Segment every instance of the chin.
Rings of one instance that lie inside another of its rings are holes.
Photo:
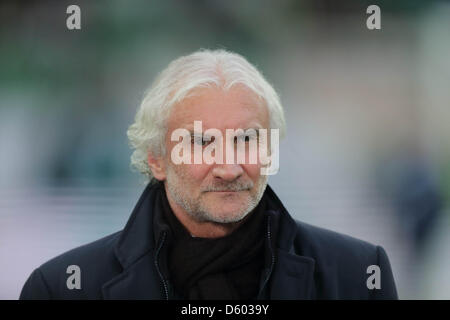
[[[227,224],[228,223],[233,223],[241,221],[244,217],[245,219],[245,215],[232,215],[223,214],[225,215],[219,214],[221,215],[214,215],[214,219],[213,221],[217,223]]]
[[[246,216],[246,212],[247,210],[241,206],[233,207],[235,206],[229,207],[228,206],[225,208],[222,207],[219,211],[215,210],[209,211],[213,213],[209,215],[213,220],[217,222],[228,223],[237,222],[241,220]]]

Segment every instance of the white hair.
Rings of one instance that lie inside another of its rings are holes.
[[[134,150],[131,156],[131,167],[148,177],[149,182],[154,179],[148,164],[148,153],[151,152],[153,156],[160,156],[165,154],[164,139],[167,129],[167,120],[173,106],[187,97],[194,89],[215,86],[228,90],[233,86],[239,84],[246,86],[265,102],[269,112],[270,122],[270,127],[279,129],[280,138],[285,135],[285,122],[283,108],[277,93],[260,72],[241,55],[223,50],[200,50],[189,55],[181,57],[171,62],[166,69],[161,72],[146,92],[135,117],[135,121],[129,128],[127,132],[130,145]]]

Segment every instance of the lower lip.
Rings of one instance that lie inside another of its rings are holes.
[[[237,193],[242,192],[247,190],[242,190],[238,191],[212,191],[210,192],[222,194],[231,193],[231,194],[233,193]]]

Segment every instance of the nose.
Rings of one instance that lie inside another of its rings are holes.
[[[229,182],[233,181],[238,178],[243,174],[243,168],[238,164],[224,164],[220,165],[217,165],[213,168],[212,173],[215,178],[219,178]]]

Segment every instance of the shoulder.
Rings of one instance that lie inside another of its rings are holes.
[[[350,298],[354,297],[379,299],[397,299],[395,284],[389,260],[383,247],[354,237],[302,222],[296,221],[297,228],[294,243],[295,253],[315,259],[315,277],[317,281],[318,292],[332,294],[323,298],[333,298],[333,294],[337,294],[341,298]],[[367,290],[367,280],[373,272],[375,267],[379,272],[381,283],[381,290]]]
[[[92,242],[72,249],[53,258],[40,266],[41,271],[52,272],[55,267],[59,267],[68,264],[79,264],[86,265],[84,264],[94,265],[94,261],[101,262],[111,260],[114,256],[114,248],[122,231],[119,231],[114,233]]]
[[[296,242],[301,241],[303,250],[309,253],[316,253],[323,252],[329,255],[340,254],[338,255],[346,254],[362,256],[371,255],[377,250],[377,245],[371,243],[348,235],[302,222],[295,219],[297,229],[296,238]]]
[[[274,217],[278,217],[279,225],[279,233],[278,237],[281,247],[291,247],[293,253],[300,255],[308,256],[314,259],[319,258],[319,261],[327,261],[340,260],[344,258],[369,261],[376,256],[377,246],[366,241],[358,239],[354,237],[309,224],[295,219],[291,216],[273,190],[268,186],[266,190],[267,197],[271,210],[269,211],[280,213]]]
[[[51,259],[35,269],[26,282],[22,290],[20,297],[22,299],[37,299],[66,298],[70,299],[70,297],[61,297],[61,292],[68,292],[67,287],[67,279],[75,270],[83,274],[84,284],[90,287],[84,287],[83,290],[72,290],[80,294],[87,293],[95,295],[91,297],[86,296],[82,298],[96,298],[96,295],[100,295],[100,288],[102,284],[113,276],[121,271],[121,267],[115,256],[114,251],[115,246],[120,236],[121,231],[119,231],[95,241],[70,250]]]
[[[313,258],[319,271],[324,270],[353,270],[357,268],[365,273],[368,266],[378,263],[378,257],[381,250],[385,251],[379,246],[363,240],[341,233],[308,224],[300,221],[296,221],[296,235],[294,239],[294,249],[296,253]],[[332,266],[336,268],[329,268]]]

